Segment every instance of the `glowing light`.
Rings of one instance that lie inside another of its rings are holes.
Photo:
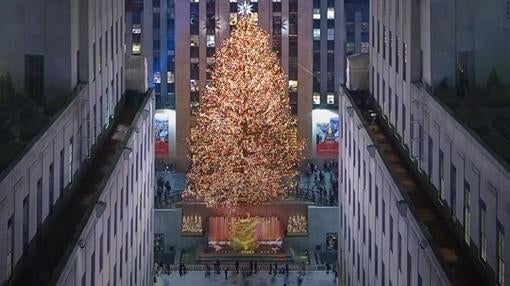
[[[304,145],[297,139],[296,120],[291,116],[287,93],[288,81],[279,64],[279,59],[269,46],[269,35],[255,24],[247,17],[241,17],[237,27],[218,49],[214,58],[211,82],[202,92],[200,105],[195,126],[191,129],[190,142],[190,150],[192,165],[188,175],[188,189],[185,196],[204,201],[208,207],[224,207],[231,208],[241,204],[255,204],[279,198],[285,194],[292,185],[287,183],[297,176],[297,168]]]
[[[252,14],[253,5],[251,3],[245,2],[242,4],[238,5],[238,14],[242,16],[247,16]]]

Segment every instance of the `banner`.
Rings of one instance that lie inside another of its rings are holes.
[[[169,156],[169,121],[168,117],[156,113],[155,118],[155,157],[165,157]]]
[[[339,117],[337,113],[327,110],[318,110],[320,113],[313,115],[318,115],[314,119],[314,132],[315,138],[316,155],[325,156],[337,156],[339,153],[340,125]]]

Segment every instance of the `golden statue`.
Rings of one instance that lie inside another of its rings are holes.
[[[263,220],[258,217],[251,217],[249,213],[246,218],[239,218],[233,222],[229,226],[230,238],[230,245],[234,251],[240,251],[244,253],[252,253],[257,246],[256,228],[259,223],[263,223]]]

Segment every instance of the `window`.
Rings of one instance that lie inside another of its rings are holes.
[[[407,266],[406,264],[407,270],[407,285],[411,285],[412,275],[412,259],[411,255],[408,250],[407,255]]]
[[[374,259],[375,257],[374,261],[375,263],[374,267],[374,271],[376,276],[378,275],[378,262],[379,264],[378,257],[378,248],[377,243],[375,243],[374,252]]]
[[[313,40],[316,41],[320,41],[320,29],[313,29]]]
[[[315,20],[319,20],[321,18],[320,9],[321,8],[314,8],[313,11],[313,19]]]
[[[119,277],[122,278],[123,276],[123,265],[122,260],[123,252],[123,248],[121,245],[119,256],[119,263],[120,261],[119,266],[120,264],[119,273]]]
[[[479,221],[479,236],[480,242],[479,241],[480,250],[480,258],[485,262],[487,258],[486,256],[487,254],[487,236],[486,227],[487,229],[486,222],[487,217],[486,212],[486,208],[484,202],[480,200]]]
[[[230,15],[230,24],[231,26],[235,26],[237,23],[237,12],[231,12]]]
[[[161,82],[161,74],[158,70],[157,72],[154,72],[153,76],[153,80],[155,84],[160,84]]]
[[[24,254],[27,249],[29,241],[29,195],[27,195],[23,200],[23,250]]]
[[[387,232],[385,231],[386,229],[385,217],[386,209],[385,201],[383,198],[382,203],[382,233],[384,234]]]
[[[198,92],[199,90],[199,85],[198,80],[194,79],[190,79],[190,88],[191,92]]]
[[[406,108],[405,104],[402,104],[402,134],[405,134],[406,128]]]
[[[175,82],[175,76],[173,72],[171,71],[167,71],[167,83],[170,84]]]
[[[505,3],[505,15],[507,20],[510,20],[510,0],[506,0]]]
[[[117,223],[118,211],[117,209],[118,205],[117,200],[114,205],[114,237],[116,236],[117,232]],[[121,192],[122,194],[122,189]]]
[[[444,199],[444,195],[445,190],[444,185],[444,155],[442,150],[440,148],[439,151],[439,188],[440,194],[439,192],[440,198],[440,199]]]
[[[432,177],[433,167],[433,141],[429,134],[428,139],[428,151],[427,149],[428,155],[428,164],[427,162],[428,171],[427,171],[429,179]]]
[[[198,35],[190,35],[190,46],[193,47],[198,47],[199,45],[199,39]]]
[[[378,186],[375,186],[375,214],[377,219],[378,215],[378,194],[379,196],[378,192],[379,194]]]
[[[464,181],[464,239],[467,245],[471,244],[470,243],[471,212],[471,204],[470,187],[469,183],[466,181]]]
[[[498,220],[497,225],[497,244],[496,248],[497,254],[497,283],[502,286],[505,285],[504,280],[505,270],[504,255],[505,257],[504,235],[504,228],[500,222]]]
[[[402,261],[402,237],[400,233],[398,233],[398,239],[397,243],[398,253],[398,268],[401,273]],[[409,268],[409,265],[408,266]]]
[[[289,92],[297,92],[298,85],[298,81],[296,80],[289,80],[288,85],[289,83]]]
[[[452,162],[451,166],[450,175],[450,194],[451,212],[452,216],[455,216],[456,208],[456,193],[457,185],[456,181],[457,179],[456,168]]]
[[[36,185],[37,201],[37,216],[36,218],[37,226],[38,228],[42,221],[42,178],[39,178]]]
[[[111,252],[110,251],[110,247],[111,231],[111,219],[112,218],[108,217],[107,224],[107,253]]]
[[[14,261],[14,257],[13,253],[15,248],[14,243],[14,215],[13,215],[8,219],[7,224],[7,239],[6,244],[7,248],[6,261],[6,277],[7,279],[11,278],[13,271],[15,263]]]
[[[403,67],[402,72],[403,76],[403,80],[406,81],[406,73],[407,57],[407,44],[405,43],[403,43]]]
[[[321,97],[319,93],[314,93],[313,96],[313,104],[318,105],[321,103]]]
[[[327,103],[328,105],[335,104],[335,95],[332,93],[328,93],[327,96]]]
[[[94,286],[95,284],[95,252],[93,252],[91,258],[91,263],[90,261],[91,267],[91,284],[89,285]]]
[[[103,234],[101,234],[99,240],[99,271],[101,272],[103,268],[103,245],[104,243],[103,238]]]
[[[68,184],[72,182],[73,174],[73,156],[74,158],[73,149],[73,137],[71,137],[69,141],[68,152],[69,155],[68,160]]]
[[[391,214],[390,213],[389,220],[389,243],[390,251],[394,252],[393,251],[393,218]]]
[[[33,98],[37,101],[43,100],[44,92],[44,55],[25,55],[25,93]]]
[[[334,19],[335,17],[335,8],[333,7],[328,7],[327,10],[327,19]]]
[[[206,46],[209,47],[215,47],[215,36],[213,35],[207,35],[206,38]]]
[[[371,231],[369,228],[368,233],[368,255],[370,260],[372,255],[371,253],[372,253],[371,249],[372,251],[372,238]]]
[[[329,41],[333,41],[335,38],[335,30],[331,28],[328,28],[327,31],[327,40]]]

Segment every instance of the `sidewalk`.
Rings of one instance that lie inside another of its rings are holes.
[[[211,275],[205,278],[205,272],[189,272],[181,277],[177,271],[169,275],[160,275],[157,279],[155,286],[171,286],[175,285],[184,286],[209,286],[232,285],[255,286],[269,286],[271,285],[280,286],[284,285],[285,280],[287,281],[287,286],[294,286],[298,285],[298,272],[291,272],[291,273],[286,280],[284,275],[281,274],[276,276],[270,275],[266,272],[258,272],[260,273],[244,277],[240,274],[235,274],[234,270],[228,272],[228,280],[224,280],[224,273],[222,270],[221,274],[209,274]],[[336,285],[333,273],[326,274],[326,271],[315,271],[313,272],[307,272],[303,279],[302,286],[332,286]]]

